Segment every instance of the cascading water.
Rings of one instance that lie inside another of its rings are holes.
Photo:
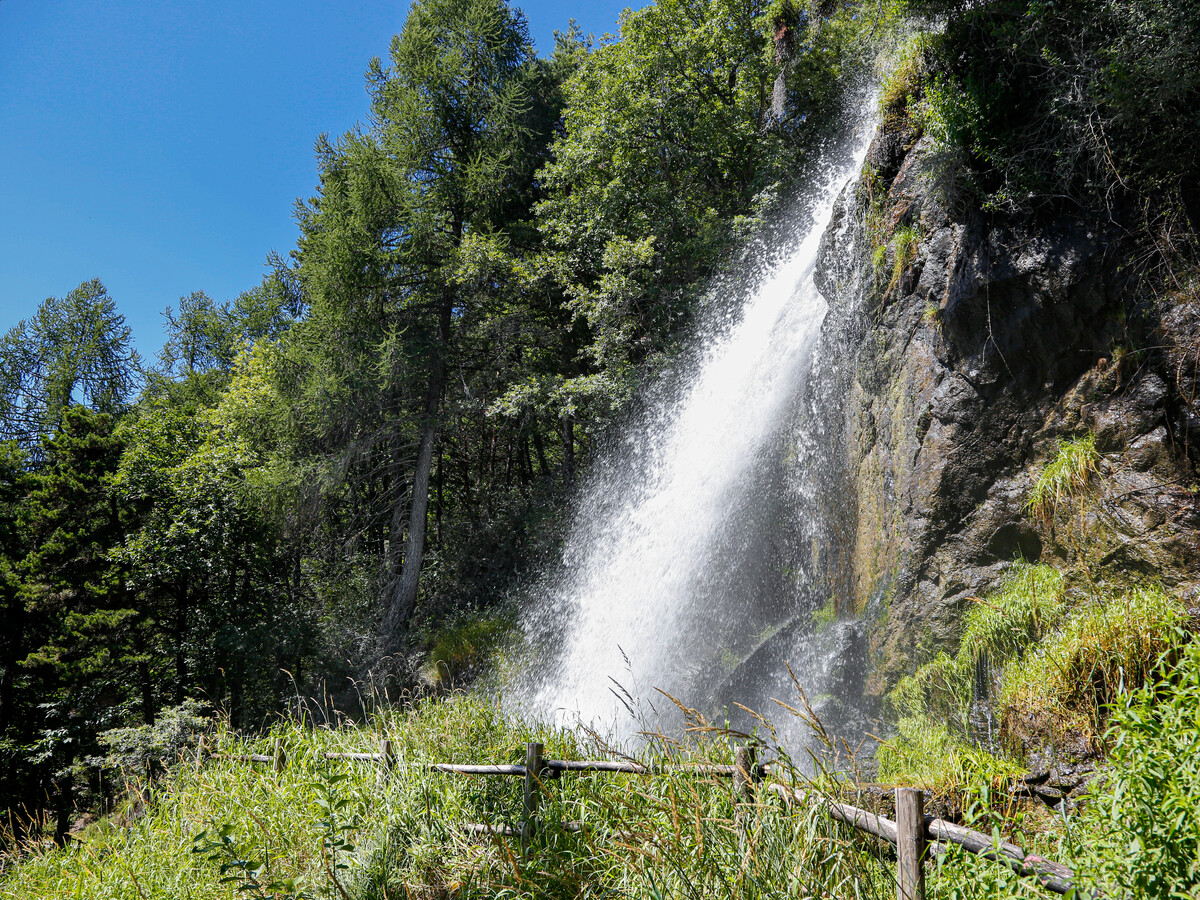
[[[856,130],[838,159],[828,162],[791,234],[755,275],[747,275],[741,299],[712,304],[697,339],[701,351],[647,401],[645,411],[596,465],[580,502],[559,570],[546,576],[528,634],[542,662],[535,672],[509,688],[509,697],[527,712],[562,723],[580,721],[620,741],[645,728],[671,728],[675,707],[659,690],[707,713],[734,701],[761,708],[787,677],[786,661],[811,694],[829,666],[806,627],[816,604],[809,549],[795,547],[819,532],[810,527],[817,513],[805,499],[806,480],[787,475],[805,457],[804,384],[818,367],[813,353],[828,306],[813,282],[818,250],[842,188],[860,171],[871,132],[874,97],[862,101]]]

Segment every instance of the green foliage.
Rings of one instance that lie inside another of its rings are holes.
[[[929,111],[924,99],[924,94],[928,77],[929,56],[934,46],[934,37],[926,33],[919,33],[908,39],[897,52],[898,61],[881,86],[879,105],[882,119],[881,126],[887,132],[907,132],[911,140],[915,141],[924,130]]]
[[[997,591],[975,602],[963,619],[964,631],[955,656],[943,652],[898,682],[886,698],[899,732],[876,750],[882,776],[887,780],[924,785],[948,793],[968,793],[980,783],[992,783],[1019,774],[1020,765],[1005,756],[997,756],[970,743],[968,714],[976,698],[987,702],[994,670],[1020,671],[1030,650],[1061,621],[1067,610],[1062,574],[1050,566],[1018,563]],[[981,688],[986,695],[976,697]]]
[[[238,837],[232,824],[226,823],[210,832],[207,828],[194,836],[192,852],[198,854],[217,867],[221,884],[234,886],[235,895],[248,897],[254,900],[310,900],[315,896],[307,891],[297,891],[297,878],[277,875],[273,869],[270,854],[266,853],[254,860],[251,845]]]
[[[1103,733],[1111,707],[1122,696],[1147,682],[1158,659],[1167,648],[1182,614],[1180,600],[1157,587],[1140,587],[1118,596],[1076,609],[1062,627],[1026,654],[1019,665],[1009,666],[1003,674],[1001,694],[1002,728],[1016,717],[1024,717],[1026,730],[1035,722],[1051,732],[1074,726],[1095,741]]]
[[[54,433],[66,409],[76,402],[106,414],[118,413],[130,397],[140,376],[140,359],[131,346],[130,331],[101,281],[93,280],[81,284],[63,298],[47,298],[32,318],[18,323],[0,341],[0,440],[15,440],[36,453],[38,439]]]
[[[1082,490],[1096,469],[1100,457],[1096,448],[1094,435],[1088,433],[1076,439],[1058,442],[1054,458],[1043,469],[1037,478],[1025,503],[1026,509],[1036,518],[1047,520],[1052,516],[1060,503]]]
[[[153,800],[137,820],[97,825],[61,851],[35,852],[3,873],[2,889],[16,896],[113,898],[134,895],[147,900],[185,896],[203,900],[241,896],[376,898],[403,896],[512,897],[655,896],[695,900],[716,896],[745,900],[784,896],[821,896],[876,900],[895,893],[887,868],[811,800],[788,809],[765,790],[738,815],[729,781],[673,771],[654,778],[579,773],[544,781],[538,831],[524,855],[515,837],[466,835],[459,826],[470,821],[516,826],[522,808],[520,779],[463,777],[429,771],[426,762],[523,762],[525,740],[541,740],[549,758],[593,758],[606,752],[578,733],[521,726],[481,700],[455,697],[375,716],[366,727],[318,728],[282,723],[264,740],[246,741],[219,727],[214,748],[220,755],[197,767],[192,758],[173,765],[161,776]],[[646,763],[700,764],[731,761],[728,739],[716,734],[683,748],[655,745],[638,755]],[[384,786],[373,763],[324,758],[330,752],[374,750],[382,736],[393,740],[398,764]],[[229,754],[259,752],[281,739],[289,760],[284,772],[230,758]],[[831,779],[808,780],[784,766],[784,780],[822,797],[837,790]],[[560,827],[564,821],[582,821],[590,830],[576,834]]]
[[[925,716],[915,715],[902,718],[897,723],[898,735],[879,744],[876,755],[881,782],[918,786],[939,794],[960,796],[978,791],[984,785],[1000,786],[1024,774],[1024,768],[1013,759],[992,754],[952,732],[947,725],[935,723]]]
[[[895,230],[892,241],[893,247],[893,258],[891,278],[885,292],[890,290],[899,283],[904,273],[915,261],[918,253],[921,235],[919,229],[913,226],[901,225]]]
[[[62,840],[76,799],[75,770],[96,752],[96,732],[122,723],[134,713],[147,720],[153,713],[148,692],[156,673],[150,653],[145,614],[128,588],[118,552],[128,511],[113,490],[112,479],[122,448],[110,415],[71,405],[63,412],[57,433],[43,438],[36,456],[41,463],[17,481],[24,492],[17,510],[15,543],[26,555],[8,563],[19,582],[6,603],[8,638],[5,644],[0,750],[14,771],[5,801],[13,807],[23,804],[33,813],[51,802],[56,810],[55,835]]]
[[[1109,786],[1096,800],[1084,819],[1093,834],[1083,845],[1082,860],[1091,882],[1109,895],[1143,900],[1166,898],[1177,900],[1194,897],[1200,886],[1200,820],[1195,813],[1200,806],[1200,644],[1190,641],[1180,648],[1180,634],[1175,635],[1174,650],[1164,656],[1153,677],[1118,704],[1107,739],[1109,751]]]
[[[889,705],[898,717],[914,717],[927,713],[955,724],[961,733],[966,731],[965,715],[973,699],[978,668],[1000,667],[1011,660],[1020,660],[1028,648],[1050,632],[1061,622],[1067,610],[1062,573],[1047,565],[1032,565],[1020,562],[1006,578],[999,590],[975,602],[964,618],[963,633],[957,653],[953,656],[942,653],[899,682],[888,698]]]
[[[126,772],[136,778],[153,768],[162,768],[176,763],[185,752],[193,752],[202,736],[213,729],[213,720],[205,714],[203,704],[195,700],[188,700],[178,706],[161,708],[157,713],[153,723],[113,729],[99,734],[99,742],[106,752],[104,765]]]
[[[946,28],[930,47],[931,78],[926,90],[934,133],[969,154],[978,198],[995,208],[1024,209],[1067,204],[1093,211],[1120,207],[1141,225],[1164,237],[1173,231],[1194,232],[1197,200],[1191,193],[1198,169],[1188,142],[1200,121],[1200,14],[1191,0],[1084,0],[963,3],[958,0],[916,0],[911,7],[946,16]],[[1178,237],[1166,241],[1167,254],[1174,252]]]
[[[515,623],[506,618],[496,617],[473,618],[456,627],[452,626],[440,629],[436,636],[424,667],[425,679],[431,683],[449,687],[462,680],[478,673],[493,660],[492,655],[512,640],[517,629]]]
[[[566,86],[565,133],[553,146],[554,159],[544,172],[550,196],[538,207],[539,224],[556,254],[572,307],[590,326],[589,358],[610,378],[619,403],[642,366],[670,350],[673,337],[691,320],[702,280],[718,271],[734,230],[753,230],[747,219],[762,214],[801,171],[812,149],[836,128],[845,91],[861,66],[878,11],[838,5],[822,20],[788,3],[769,8],[743,0],[662,0],[622,17],[620,40],[605,43],[589,56]],[[771,104],[776,85],[785,104],[782,115]]]
[[[323,540],[355,545],[357,566],[370,567],[386,616],[379,634],[382,649],[395,650],[417,605],[423,567],[453,568],[441,539],[446,521],[475,508],[474,493],[509,489],[514,464],[522,465],[522,482],[531,482],[530,443],[545,474],[549,470],[547,439],[557,442],[556,422],[525,408],[515,421],[487,419],[486,409],[516,381],[542,374],[572,357],[557,292],[546,290],[546,279],[521,263],[537,233],[526,220],[542,188],[535,177],[558,114],[558,78],[567,76],[579,49],[571,36],[563,39],[555,62],[542,62],[533,55],[523,14],[499,0],[430,0],[413,5],[402,32],[392,42],[388,66],[376,59],[367,74],[372,101],[372,124],[322,146],[320,194],[299,208],[301,228],[297,276],[311,305],[310,315],[281,342],[278,387],[297,414],[293,463],[320,473],[311,501],[325,510]]]

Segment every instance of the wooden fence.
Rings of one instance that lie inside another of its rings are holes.
[[[464,823],[461,827],[468,832],[519,837],[524,852],[537,831],[540,797],[548,782],[570,772],[582,772],[654,776],[670,770],[705,777],[729,777],[733,782],[735,801],[751,803],[759,786],[779,796],[788,805],[818,802],[833,819],[889,843],[897,849],[897,900],[925,900],[924,863],[931,854],[941,856],[951,843],[1036,880],[1049,891],[1062,895],[1073,892],[1080,897],[1072,868],[1023,851],[1018,845],[924,814],[924,793],[917,788],[895,788],[896,821],[868,811],[776,783],[765,783],[766,766],[758,764],[752,747],[738,747],[733,765],[696,765],[648,766],[626,761],[598,760],[561,760],[544,758],[542,743],[528,742],[524,765],[425,763],[403,765],[403,769],[432,771],[455,775],[521,777],[524,783],[522,812],[518,829],[489,823]],[[323,756],[379,763],[378,780],[382,786],[397,767],[393,742],[384,738],[377,752],[327,753]],[[234,755],[227,758],[271,764],[275,772],[284,770],[287,760],[281,743],[277,739],[273,754]],[[563,830],[578,831],[585,827],[580,822],[565,822]]]

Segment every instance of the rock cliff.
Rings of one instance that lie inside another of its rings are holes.
[[[865,694],[875,698],[938,650],[955,650],[965,609],[993,588],[1016,559],[1045,561],[1102,585],[1149,577],[1172,589],[1192,592],[1200,574],[1200,506],[1193,466],[1200,444],[1200,311],[1196,305],[1150,298],[1132,271],[1129,245],[1116,228],[1065,216],[1019,217],[981,211],[959,188],[961,164],[909,126],[883,125],[872,144],[862,180],[843,194],[818,266],[817,284],[833,306],[823,337],[828,353],[848,352],[854,363],[826,400],[842,424],[840,486],[833,493],[847,548],[831,578],[866,622],[870,645]],[[1033,482],[1059,442],[1092,433],[1100,456],[1085,502],[1046,518],[1032,516],[1026,505]]]

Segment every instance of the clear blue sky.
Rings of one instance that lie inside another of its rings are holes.
[[[152,357],[162,343],[162,309],[195,289],[223,301],[258,283],[268,251],[286,252],[296,244],[293,200],[311,195],[317,181],[312,146],[319,133],[341,134],[367,115],[363,74],[372,55],[386,57],[390,39],[402,26],[409,2],[290,0],[0,0],[0,334],[28,315],[48,296],[61,296],[87,279],[100,277],[126,318],[142,356]],[[555,3],[523,2],[535,43],[542,54],[553,46],[553,32],[574,17],[586,33],[612,32],[624,2]]]

